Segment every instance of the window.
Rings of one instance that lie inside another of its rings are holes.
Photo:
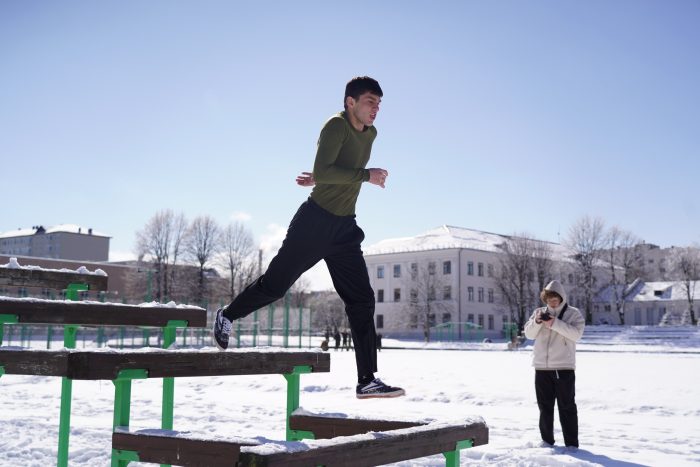
[[[400,278],[401,276],[401,265],[394,265],[393,268],[393,277],[396,278]]]
[[[467,274],[470,275],[474,275],[474,266],[473,262],[469,261],[467,264]]]
[[[484,264],[480,262],[478,264],[478,275],[479,277],[483,277],[484,275]]]
[[[384,302],[384,290],[382,289],[378,289],[377,292],[377,302],[381,303]]]
[[[483,328],[484,324],[484,316],[483,314],[479,314],[478,317],[478,325]]]
[[[434,300],[436,299],[436,295],[434,286],[430,286],[428,292],[428,300]]]
[[[474,288],[470,286],[467,290],[468,290],[468,301],[474,302]]]
[[[488,303],[494,303],[494,289],[490,288],[488,290]]]
[[[417,267],[417,263],[411,263],[410,267],[411,273],[411,277],[414,281],[415,280],[417,276],[417,272],[418,268]]]
[[[377,278],[381,278],[380,279],[384,278],[384,266],[378,266],[377,269]]]
[[[383,328],[383,315],[379,314],[376,317],[376,328],[379,329]]]
[[[494,328],[494,316],[492,315],[488,315],[488,328],[489,330],[493,330]]]
[[[571,285],[572,284],[574,283],[574,279],[573,274],[568,274],[568,281]]]
[[[472,323],[473,325],[474,321],[474,314],[469,313],[467,317],[467,322]]]
[[[451,261],[444,261],[443,264],[443,275],[446,275],[451,274]]]
[[[410,294],[410,299],[411,303],[416,304],[418,300],[418,291],[415,289],[411,289]]]
[[[479,287],[478,290],[478,302],[484,302],[484,289],[483,287]]]
[[[443,290],[443,299],[446,300],[451,300],[451,286],[445,286]]]
[[[493,264],[489,263],[487,266],[487,273],[488,277],[493,277],[494,267],[493,269]]]
[[[611,305],[607,304],[604,307],[604,311],[609,312],[611,312]]]
[[[451,314],[449,313],[443,313],[442,318],[442,323],[449,323],[451,320]]]
[[[433,275],[435,274],[436,266],[435,262],[429,262],[428,269],[429,275]]]
[[[635,308],[634,313],[634,323],[635,325],[639,325],[643,324],[641,322],[642,311],[641,308]]]
[[[401,298],[401,289],[399,288],[395,288],[394,291],[394,302],[400,302]]]

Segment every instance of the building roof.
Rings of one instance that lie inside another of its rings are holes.
[[[632,293],[627,297],[627,302],[648,302],[662,300],[668,301],[687,300],[687,295],[684,283],[680,281],[663,281],[645,282],[637,278],[629,287]],[[614,300],[614,290],[613,286],[607,286],[598,295],[599,300],[606,302]],[[694,300],[700,300],[700,281],[694,281],[694,285],[691,281],[691,289],[693,289]],[[623,286],[617,286],[619,290]]]
[[[453,226],[443,225],[413,237],[403,237],[383,240],[363,249],[365,255],[374,255],[447,249],[467,249],[492,252],[503,252],[498,246],[509,240],[510,236]],[[565,252],[564,248],[557,243],[546,242],[558,253]]]
[[[0,234],[0,238],[8,238],[30,236],[35,235],[40,229],[44,229],[44,233],[48,234],[53,233],[61,233],[88,234],[91,229],[74,224],[62,224],[46,228],[42,226],[36,226],[29,228],[20,228],[16,230],[8,231]],[[91,236],[110,237],[109,235],[96,231],[92,229]]]

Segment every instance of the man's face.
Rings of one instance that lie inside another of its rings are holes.
[[[346,102],[348,110],[357,121],[368,127],[372,126],[378,113],[381,100],[380,96],[367,92],[363,94],[356,100],[351,97],[346,97]]]

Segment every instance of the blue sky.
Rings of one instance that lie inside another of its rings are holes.
[[[597,216],[661,247],[700,242],[700,86],[700,1],[387,1],[383,2],[189,1],[6,1],[0,3],[0,149],[5,198],[0,219],[0,232],[33,225],[80,224],[111,235],[114,257],[133,251],[136,233],[158,210],[170,208],[189,217],[208,213],[224,225],[236,218],[243,218],[260,243],[280,236],[308,190],[295,186],[294,176],[312,166],[318,134],[324,120],[342,108],[343,85],[356,74],[378,78],[385,94],[376,125],[379,132],[369,166],[389,169],[386,190],[366,184],[358,201],[358,219],[369,245],[385,238],[416,235],[443,223],[498,233],[524,232],[557,242],[582,215]]]

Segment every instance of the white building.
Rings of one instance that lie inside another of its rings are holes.
[[[667,324],[681,324],[683,320],[683,314],[688,308],[688,301],[685,283],[677,281],[668,281],[646,282],[638,279],[629,286],[629,294],[626,298],[624,315],[625,319],[625,325],[659,325],[663,320]],[[593,307],[593,324],[620,324],[620,319],[614,303],[614,289],[610,286],[602,290],[598,295]],[[696,318],[698,317],[698,305],[700,305],[700,281],[694,281],[690,287],[694,302],[694,310]]]
[[[11,256],[24,256],[72,260],[99,261],[108,261],[110,236],[95,231],[91,228],[87,228],[71,224],[63,224],[47,228],[39,226],[0,233],[0,254]]]
[[[418,236],[383,240],[363,250],[376,300],[375,321],[377,332],[392,335],[421,335],[422,331],[415,321],[410,318],[409,303],[415,282],[410,278],[423,267],[436,276],[435,299],[440,306],[436,309],[433,325],[452,323],[456,338],[462,338],[469,328],[466,323],[473,323],[482,329],[481,336],[494,337],[500,336],[504,326],[510,323],[510,313],[501,301],[494,278],[499,267],[502,250],[498,247],[508,240],[508,236],[457,227],[443,225]],[[555,261],[566,256],[564,250],[560,245],[551,243]]]

